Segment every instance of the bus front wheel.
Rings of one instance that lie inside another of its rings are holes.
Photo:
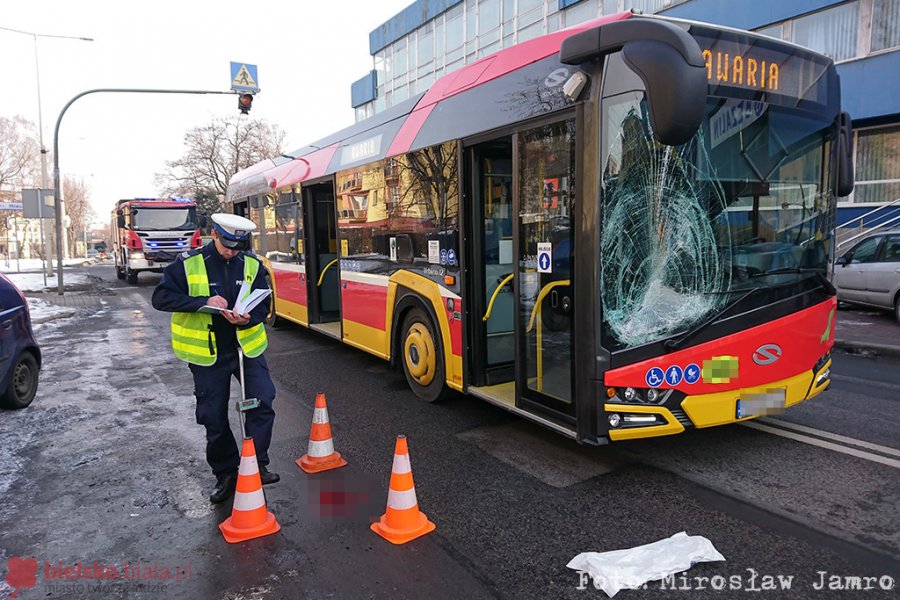
[[[403,323],[402,354],[402,364],[407,381],[415,395],[428,402],[434,402],[445,398],[448,392],[445,382],[445,372],[442,347],[440,340],[435,334],[435,328],[429,316],[419,308],[414,308],[406,316]]]

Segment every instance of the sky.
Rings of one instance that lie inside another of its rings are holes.
[[[44,0],[37,2],[20,0],[4,3],[0,26],[40,34],[94,38],[93,42],[37,37],[44,147],[52,150],[54,126],[64,105],[77,94],[93,88],[154,88],[229,91],[231,61],[258,65],[259,92],[249,115],[279,125],[286,133],[285,150],[295,149],[354,123],[354,112],[350,104],[350,85],[373,68],[368,42],[370,32],[411,4],[413,0],[248,1],[218,0],[155,0],[151,2]],[[100,224],[105,223],[117,198],[154,197],[160,193],[154,175],[164,170],[165,163],[184,154],[183,136],[188,129],[208,123],[212,118],[238,115],[237,98],[232,95],[91,94],[76,101],[67,111],[60,126],[59,153],[61,176],[82,179],[90,190],[90,200]],[[37,124],[39,119],[34,37],[0,29],[0,41],[7,92],[0,106],[0,117],[22,116]],[[47,169],[52,188],[52,162]]]

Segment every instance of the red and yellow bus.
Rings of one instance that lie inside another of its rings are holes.
[[[248,168],[232,178],[227,199],[233,210],[262,224],[255,250],[271,261],[277,315],[399,365],[416,395],[431,402],[453,390],[476,396],[585,443],[601,444],[729,423],[780,410],[815,396],[828,387],[836,300],[826,276],[832,260],[836,195],[850,193],[849,118],[840,111],[839,81],[832,60],[800,47],[755,34],[699,23],[623,12],[507,48],[441,77],[429,90],[318,142]]]

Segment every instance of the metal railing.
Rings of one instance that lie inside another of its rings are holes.
[[[836,231],[847,227],[851,224],[860,221],[859,227],[860,232],[848,238],[839,241],[837,244],[838,249],[851,243],[876,231],[887,228],[900,221],[900,197],[890,202],[865,213],[859,217],[852,219],[836,227]],[[866,218],[876,215],[870,222],[878,219],[879,213],[883,215],[893,211],[899,211],[897,214],[867,229],[864,226]]]

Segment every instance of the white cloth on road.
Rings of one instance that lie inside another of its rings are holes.
[[[566,567],[587,573],[594,579],[594,585],[612,597],[622,589],[636,589],[648,581],[660,580],[669,575],[685,571],[697,562],[726,561],[709,540],[702,536],[689,536],[683,531],[668,538],[634,548],[604,552],[587,552],[579,554],[568,563]]]

